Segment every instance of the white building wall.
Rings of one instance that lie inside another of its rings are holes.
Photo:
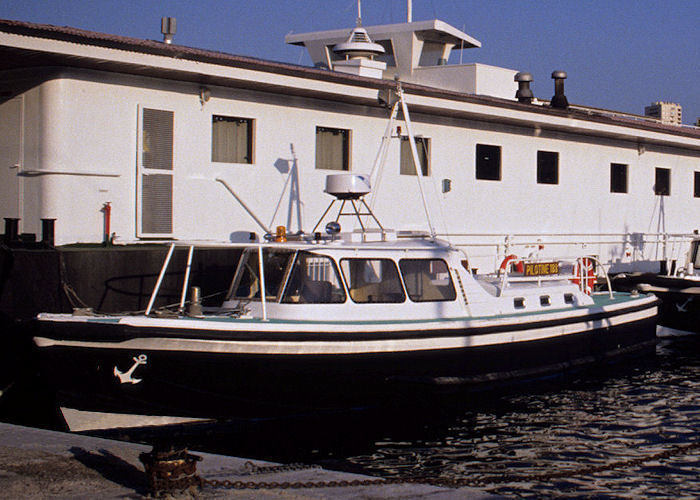
[[[39,233],[41,217],[56,218],[56,244],[103,241],[103,204],[112,203],[111,229],[119,242],[137,242],[137,184],[139,109],[148,108],[174,111],[174,165],[173,238],[228,241],[241,232],[263,232],[248,213],[215,179],[223,178],[269,228],[284,224],[291,231],[310,231],[332,199],[323,192],[326,174],[335,172],[315,169],[315,130],[317,125],[351,130],[351,171],[369,174],[387,123],[387,110],[270,93],[211,86],[211,99],[203,104],[199,100],[200,85],[78,70],[64,73],[24,93],[23,231]],[[634,143],[522,127],[413,113],[413,133],[431,138],[431,175],[424,183],[436,232],[450,234],[454,242],[470,245],[482,268],[492,263],[495,254],[505,252],[504,235],[533,235],[520,250],[525,252],[537,238],[547,240],[545,252],[590,252],[630,261],[635,255],[621,255],[619,240],[612,251],[581,236],[570,236],[578,245],[551,244],[554,235],[569,235],[650,232],[692,232],[700,219],[700,198],[693,198],[693,174],[700,169],[700,155],[679,149],[639,148]],[[416,177],[399,175],[399,141],[394,139],[372,207],[386,228],[427,230]],[[255,161],[253,165],[211,162],[212,114],[255,119]],[[502,146],[502,181],[475,180],[475,144]],[[559,185],[541,185],[536,182],[536,151],[559,151]],[[629,193],[610,193],[610,166],[611,162],[628,164]],[[652,194],[656,166],[672,169],[671,196],[661,197]],[[301,199],[290,201],[291,173],[296,158]],[[442,179],[452,180],[451,192],[441,193]]]

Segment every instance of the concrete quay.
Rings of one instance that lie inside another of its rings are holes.
[[[0,497],[32,499],[45,498],[63,499],[98,498],[102,500],[149,497],[148,480],[138,456],[143,452],[151,452],[151,446],[0,423]],[[169,498],[231,498],[286,499],[292,498],[331,499],[395,499],[420,498],[441,500],[452,499],[484,499],[497,497],[472,488],[454,489],[423,484],[401,483],[397,484],[347,485],[320,488],[308,487],[285,489],[231,489],[206,486],[202,489],[175,494]],[[373,479],[365,476],[316,468],[288,469],[271,467],[279,464],[192,451],[203,459],[197,463],[197,475],[206,481],[232,481],[278,483],[347,481]]]

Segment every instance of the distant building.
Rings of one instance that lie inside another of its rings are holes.
[[[675,103],[661,101],[657,101],[648,106],[645,107],[645,115],[651,117],[655,118],[666,124],[671,124],[682,125],[682,108],[679,104]]]

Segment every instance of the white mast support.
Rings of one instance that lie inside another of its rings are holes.
[[[216,178],[215,180],[223,185],[230,193],[241,205],[255,221],[267,234],[271,233],[270,229],[263,223],[243,201],[233,190],[224,179],[220,178]]]
[[[194,245],[190,245],[189,248],[185,274],[181,295],[181,298],[178,313],[182,313],[184,310],[185,299],[191,271],[191,266],[193,258]]]
[[[164,276],[175,248],[175,244],[172,243],[169,249],[165,260],[162,267],[158,278],[155,286],[152,293],[147,307],[145,313],[147,317],[150,313],[161,285]]]
[[[389,120],[373,165],[370,175],[370,184],[373,188],[373,193],[372,200],[374,200],[374,193],[378,190],[380,181],[381,173],[383,171],[391,140],[391,136],[398,111],[399,102],[397,100],[393,105]]]
[[[423,178],[422,169],[419,162],[419,158],[412,129],[410,118],[402,89],[399,87],[397,92],[401,104],[408,135],[411,152],[420,192],[427,221],[432,239],[436,239],[436,233],[433,226],[430,212],[425,195],[423,185]]]
[[[361,0],[359,0],[357,1],[357,5],[358,15],[356,25],[357,23],[357,27],[361,27],[362,25],[361,3]]]
[[[407,0],[407,22],[410,23],[412,22],[412,0]]]
[[[263,253],[263,249],[260,244],[258,247],[259,272],[260,286],[260,291],[262,310],[262,321],[267,321],[266,306],[266,292],[264,272]]]

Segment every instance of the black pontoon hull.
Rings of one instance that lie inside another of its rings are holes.
[[[700,333],[700,282],[679,277],[665,276],[652,273],[634,273],[634,274],[616,276],[612,282],[614,288],[621,291],[628,291],[636,289],[653,293],[660,299],[658,323],[662,326],[695,333]]]

